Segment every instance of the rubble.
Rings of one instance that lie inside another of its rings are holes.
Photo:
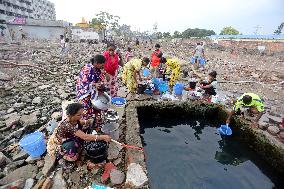
[[[26,179],[33,178],[37,173],[37,168],[35,166],[31,165],[27,165],[22,167],[18,169],[17,169],[10,173],[6,176],[0,180],[0,185],[5,185],[14,182],[15,180],[24,179],[24,183]]]
[[[40,128],[45,128],[46,124],[52,119],[60,121],[62,114],[61,102],[74,100],[76,96],[75,87],[75,82],[81,68],[92,56],[105,50],[105,44],[91,45],[80,43],[72,43],[72,57],[69,63],[60,62],[57,43],[50,41],[45,42],[27,41],[26,46],[20,44],[16,45],[4,46],[8,53],[3,55],[6,59],[16,60],[15,53],[25,56],[25,60],[18,60],[17,64],[29,65],[12,67],[2,69],[3,65],[8,63],[0,60],[0,96],[0,145],[4,153],[0,152],[0,173],[0,184],[5,185],[18,180],[17,184],[23,188],[27,178],[29,183],[37,184],[34,188],[40,188],[44,181],[54,167],[54,161],[46,154],[39,158],[32,158],[21,152],[16,145],[24,135]],[[204,68],[197,70],[204,76],[212,69],[217,70],[220,87],[220,91],[226,91],[225,95],[230,95],[235,98],[245,92],[255,92],[263,98],[268,109],[259,127],[264,132],[283,139],[284,133],[277,128],[284,114],[283,100],[284,96],[283,91],[284,67],[279,56],[262,56],[256,53],[249,53],[239,50],[236,58],[232,59],[227,48],[221,47],[216,48],[208,44],[205,48],[208,61]],[[144,161],[144,153],[134,152],[134,163],[129,164],[127,171],[125,167],[125,154],[121,147],[111,143],[108,152],[108,158],[120,169],[110,171],[111,185],[123,184],[126,175],[126,183],[136,187],[140,187],[146,184],[148,180],[144,168],[137,159]],[[169,42],[161,41],[162,50],[166,55],[178,57],[182,65],[182,69],[190,71],[191,67],[188,61],[194,47],[194,41],[183,40],[178,46]],[[75,177],[57,172],[53,180],[57,183],[52,188],[68,188],[68,179],[72,185],[80,179],[80,184],[86,186],[95,180],[99,181],[102,170],[98,168],[93,170],[79,170],[80,177]],[[150,55],[149,46],[135,50],[135,55]],[[125,87],[120,87],[120,96],[126,97],[127,93]],[[148,97],[143,96],[138,101],[149,100]],[[136,139],[128,138],[136,145]],[[183,82],[187,82],[189,78],[185,77]],[[124,133],[122,133],[122,142],[124,142]],[[134,112],[128,112],[132,117]],[[125,169],[128,173],[119,171]],[[53,126],[58,125],[55,121]],[[83,164],[87,162],[81,160]],[[132,126],[136,128],[137,124]]]
[[[137,188],[141,187],[148,182],[148,179],[145,173],[140,165],[135,163],[131,163],[128,167],[127,169],[126,184],[129,184],[131,186],[137,187]]]
[[[113,169],[110,173],[110,179],[112,184],[114,185],[118,185],[123,183],[125,178],[125,177],[124,173],[118,170]]]
[[[275,136],[280,132],[280,129],[276,126],[269,126],[267,129],[267,131],[271,134]]]
[[[42,171],[44,175],[48,175],[52,170],[54,168],[55,162],[55,158],[53,158],[48,155],[46,155],[44,161],[44,165]]]

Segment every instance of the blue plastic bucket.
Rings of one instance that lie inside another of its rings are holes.
[[[154,85],[159,85],[160,83],[160,79],[156,78],[152,78],[152,81]]]
[[[218,128],[218,132],[222,135],[228,135],[226,136],[232,135],[232,131],[230,127],[226,125],[220,125],[222,126]]]
[[[148,68],[144,68],[143,71],[143,75],[144,77],[148,77],[150,74],[150,70]]]
[[[179,83],[178,83],[174,85],[173,89],[175,94],[178,95],[182,95],[183,89],[184,89],[184,85]]]
[[[25,136],[20,140],[19,144],[23,149],[26,152],[33,158],[36,158],[41,156],[46,150],[46,145],[45,141],[44,134],[40,132],[35,132],[30,134],[29,134]]]
[[[166,83],[162,83],[158,85],[158,90],[162,93],[166,92],[168,89],[168,85]]]
[[[151,95],[153,94],[153,91],[149,89],[147,89],[143,92],[146,94]]]
[[[192,64],[194,64],[196,60],[196,58],[195,57],[191,57],[190,62]]]
[[[121,97],[113,97],[111,101],[112,103],[113,104],[118,107],[121,107],[125,105],[126,101],[126,99]]]
[[[204,58],[201,58],[199,61],[201,65],[205,65],[206,61]]]

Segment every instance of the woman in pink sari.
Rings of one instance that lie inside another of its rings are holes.
[[[117,96],[118,87],[117,78],[119,63],[119,57],[115,52],[115,47],[113,44],[109,44],[111,45],[108,45],[108,50],[104,52],[105,59],[106,59],[104,67],[105,73],[106,71],[107,86],[110,90],[110,96],[113,97]]]

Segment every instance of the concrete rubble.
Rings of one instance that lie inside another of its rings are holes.
[[[17,144],[24,135],[41,128],[47,133],[45,127],[51,120],[55,120],[56,126],[62,117],[62,110],[61,103],[66,100],[75,100],[76,96],[75,87],[75,82],[81,68],[93,55],[103,52],[106,48],[106,44],[71,43],[70,61],[61,61],[59,53],[59,42],[49,41],[26,41],[25,44],[1,44],[0,55],[0,156],[0,189],[16,187],[21,188],[40,188],[45,180],[56,167],[55,161],[45,154],[39,158],[30,158]],[[284,131],[280,125],[284,114],[283,100],[284,96],[283,84],[284,74],[283,54],[279,53],[271,54],[261,54],[257,51],[245,51],[242,46],[237,51],[237,56],[232,58],[229,47],[215,46],[206,41],[206,57],[209,63],[197,71],[205,76],[211,70],[216,70],[218,74],[218,81],[220,81],[220,91],[224,92],[224,98],[234,98],[245,92],[253,92],[258,94],[265,100],[266,108],[266,113],[261,120],[259,127],[261,131],[277,140],[284,141]],[[141,163],[144,159],[144,153],[126,150],[111,142],[108,152],[108,158],[119,168],[110,172],[110,180],[106,183],[110,186],[116,185],[121,188],[147,186],[148,180],[145,164]],[[100,182],[100,177],[103,172],[102,168],[88,170],[87,166],[83,166],[86,160],[82,160],[78,166],[73,170],[77,175],[66,173],[61,170],[57,171],[53,179],[53,189],[76,188],[89,185],[94,182]],[[160,41],[165,56],[179,57],[183,71],[192,72],[189,62],[196,40],[192,40],[184,40],[176,44],[169,41]],[[126,126],[133,122],[134,117],[121,122],[120,128],[122,135],[120,139],[134,145],[138,145],[140,139],[132,138],[124,133],[130,131]],[[149,43],[142,42],[140,48],[133,51],[134,55],[150,56],[152,47]],[[45,70],[34,67],[14,67],[4,66],[7,62],[37,66]],[[128,107],[125,113],[129,117],[137,116],[134,109]],[[131,125],[133,134],[139,132],[139,123]],[[121,96],[126,97],[125,87],[120,87]],[[141,96],[140,101],[154,100],[150,97]],[[182,78],[182,82],[188,82],[189,76]],[[127,160],[129,154],[132,154],[132,162]],[[124,50],[121,45],[122,53]],[[123,111],[120,116],[124,115]]]

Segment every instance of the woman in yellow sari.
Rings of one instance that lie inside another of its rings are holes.
[[[165,60],[161,60],[166,63],[166,73],[164,74],[169,75],[170,75],[170,79],[169,84],[170,87],[174,86],[176,82],[179,78],[180,76],[181,68],[179,63],[177,59],[163,59]]]
[[[140,73],[142,66],[146,66],[149,64],[150,60],[149,58],[143,58],[142,60],[140,59],[133,59],[126,63],[123,68],[124,68],[122,78],[123,83],[127,86],[128,90],[128,92],[133,93],[135,93],[137,89],[138,85],[138,81],[141,81],[142,79]]]

